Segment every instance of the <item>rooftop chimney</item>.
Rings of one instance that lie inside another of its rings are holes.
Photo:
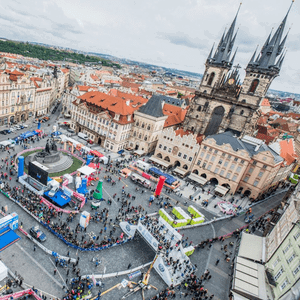
[[[126,105],[129,106],[130,104],[130,100],[126,100]]]

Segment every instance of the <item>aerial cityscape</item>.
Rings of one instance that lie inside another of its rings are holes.
[[[49,300],[94,299],[164,300],[169,299],[300,300],[300,190],[299,186],[300,122],[299,3],[293,1],[252,0],[250,4],[234,0],[212,2],[207,0],[138,2],[133,0],[105,2],[57,0],[16,2],[1,3],[0,23],[2,28],[0,43],[0,300],[26,299]]]

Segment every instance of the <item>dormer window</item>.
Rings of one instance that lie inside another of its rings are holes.
[[[115,115],[114,119],[117,120],[119,120],[120,116],[119,114],[115,114]]]
[[[127,121],[131,121],[131,115],[127,115]]]

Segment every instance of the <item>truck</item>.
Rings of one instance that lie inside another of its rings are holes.
[[[86,141],[89,139],[87,135],[83,133],[79,132],[78,135],[78,137]]]

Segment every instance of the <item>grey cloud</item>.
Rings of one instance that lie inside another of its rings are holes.
[[[202,40],[198,38],[192,38],[190,37],[186,34],[182,32],[179,32],[175,33],[158,33],[157,36],[162,39],[166,40],[173,44],[178,45],[185,46],[190,48],[194,48],[202,50],[208,48],[207,42],[206,40]]]

